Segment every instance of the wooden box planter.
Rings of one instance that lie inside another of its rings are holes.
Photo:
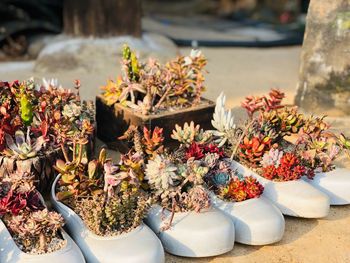
[[[125,153],[129,148],[127,142],[118,141],[117,138],[123,134],[128,129],[129,125],[133,125],[142,127],[145,126],[152,129],[158,126],[163,128],[163,133],[165,138],[164,143],[165,146],[170,147],[177,145],[176,141],[170,138],[176,123],[181,126],[186,122],[190,122],[193,121],[204,129],[212,129],[211,121],[215,106],[215,103],[206,99],[202,99],[202,103],[193,107],[183,109],[176,111],[170,111],[158,114],[150,115],[143,115],[132,110],[117,103],[111,106],[107,105],[102,97],[103,96],[96,96],[96,111],[97,133],[97,137],[106,143],[111,148]]]

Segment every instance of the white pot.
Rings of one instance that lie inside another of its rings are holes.
[[[57,200],[55,193],[56,184],[60,177],[58,175],[51,188],[51,200],[55,209],[62,214],[66,222],[66,226],[70,234],[80,248],[83,253],[85,258],[88,263],[113,263],[117,262],[130,263],[164,263],[164,251],[161,243],[157,237],[146,225],[142,224],[135,229],[127,233],[111,237],[105,237],[99,236],[91,232],[85,225],[82,219],[71,209],[61,202]]]
[[[37,263],[60,263],[64,262],[75,263],[84,263],[85,261],[83,256],[77,245],[74,242],[64,230],[61,231],[63,238],[67,241],[66,246],[59,250],[49,253],[37,255],[33,254],[29,254],[21,251],[13,239],[2,220],[0,220],[0,263],[31,263],[29,262]]]
[[[284,218],[279,209],[269,201],[263,197],[255,198],[240,202],[230,202],[224,201],[219,198],[213,193],[211,193],[211,198],[213,205],[222,211],[233,220],[235,227],[235,241],[241,243],[249,245],[264,245],[274,243],[280,241],[283,237],[285,226]]]
[[[233,249],[234,243],[234,224],[228,217],[218,210],[214,208],[198,213],[193,211],[187,212],[175,213],[171,227],[163,232],[162,227],[169,222],[171,216],[171,212],[167,210],[163,210],[159,205],[154,205],[150,210],[145,221],[160,238],[166,251],[175,255],[187,257],[205,257],[223,254]]]
[[[337,168],[329,172],[320,173],[316,173],[315,177],[312,179],[304,179],[309,183],[315,187],[329,196],[331,205],[341,205],[350,204],[350,170],[343,168]]]
[[[246,176],[250,175],[256,178],[264,187],[263,195],[273,202],[281,211],[283,214],[291,216],[307,218],[321,218],[328,215],[330,207],[330,201],[328,196],[303,180],[299,180],[282,182],[277,182],[264,178],[248,168],[235,161],[232,161],[232,168]]]

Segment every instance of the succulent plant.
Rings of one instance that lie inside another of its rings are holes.
[[[28,126],[32,123],[33,117],[33,108],[32,104],[30,100],[27,95],[22,94],[20,100],[20,107],[21,117],[24,124]]]
[[[259,197],[262,193],[264,189],[262,185],[254,178],[250,176],[248,177],[244,177],[244,179],[240,179],[237,177],[233,177],[230,181],[229,180],[228,187],[224,190],[223,197],[232,201],[239,202],[244,201],[250,199]]]
[[[163,146],[162,144],[164,140],[163,133],[163,128],[155,127],[153,131],[153,132],[146,127],[144,127],[143,130],[143,135],[142,142],[145,147],[145,152],[150,155],[152,155],[155,153],[160,153],[162,150]]]
[[[283,151],[281,151],[277,149],[271,148],[273,149],[271,149],[263,155],[263,157],[261,161],[261,165],[264,167],[271,166],[271,165],[277,167],[280,165],[280,161],[283,155]]]
[[[286,107],[278,111],[279,118],[281,119],[281,130],[285,135],[294,134],[298,133],[301,128],[304,124],[305,120],[303,114],[299,113],[298,112],[296,107],[290,108]]]
[[[43,80],[43,84],[37,84],[31,79],[27,81],[0,82],[0,160],[4,173],[12,173],[17,170],[26,168],[26,172],[32,172],[34,175],[33,180],[36,180],[41,189],[46,188],[54,175],[52,167],[54,160],[60,153],[60,148],[74,147],[77,140],[90,140],[93,133],[94,111],[93,106],[80,100],[79,94],[62,88],[55,80]],[[11,162],[6,161],[11,158]]]
[[[124,46],[123,51],[122,70],[124,74],[115,81],[109,80],[106,86],[102,87],[103,93],[103,97],[108,105],[119,103],[145,115],[151,114],[166,110],[189,107],[200,102],[202,92],[205,90],[203,72],[206,61],[203,55],[198,51],[192,51],[190,56],[181,56],[170,61],[164,65],[162,65],[154,59],[150,58],[147,63],[140,62],[135,53],[128,46]]]
[[[193,159],[197,160],[201,159],[205,156],[203,146],[197,143],[193,142],[192,143],[186,150],[186,156],[185,156],[187,160],[191,158],[195,158]]]
[[[223,186],[227,184],[230,179],[231,176],[228,173],[224,172],[217,172],[219,173],[215,173],[212,177],[212,181],[215,186]]]
[[[345,150],[346,155],[350,158],[350,139],[345,136],[344,134],[340,134],[338,138],[338,142],[341,148]]]
[[[62,228],[64,223],[62,216],[55,212],[50,212],[46,209],[42,209],[31,213],[27,215],[18,215],[13,217],[7,224],[9,229],[12,234],[18,237],[16,240],[25,252],[37,251],[40,253],[44,253],[51,252],[48,249],[48,245],[57,235],[58,231]],[[63,239],[61,242],[65,242]]]
[[[324,121],[324,116],[320,118],[321,117],[317,117],[311,116],[310,117],[306,119],[304,124],[302,128],[304,133],[308,134],[310,135],[311,133],[313,137],[317,137],[319,136],[328,129],[329,129],[329,124]]]
[[[186,205],[188,210],[192,210],[196,212],[200,212],[204,209],[206,209],[210,208],[211,204],[209,195],[206,189],[205,189],[201,186],[195,186],[189,190],[188,194],[185,200]]]
[[[181,178],[177,173],[177,167],[173,164],[168,161],[163,155],[157,155],[153,160],[149,160],[146,166],[145,173],[146,174],[145,178],[148,182],[151,188],[155,190],[157,195],[159,195],[170,190],[172,188],[178,185]]]
[[[6,151],[9,155],[17,157],[23,160],[29,158],[36,156],[37,154],[41,149],[45,142],[44,138],[42,136],[38,137],[32,144],[32,140],[30,137],[30,130],[28,127],[27,131],[27,135],[25,137],[25,134],[21,131],[20,130],[16,131],[15,136],[15,142],[10,135],[6,134],[5,137],[7,145],[10,150],[11,151]]]
[[[137,58],[135,52],[131,51],[130,47],[129,46],[125,44],[123,47],[123,51],[122,52],[123,58],[125,65],[128,78],[133,81],[137,81],[139,80],[139,76],[140,66]]]
[[[93,159],[86,163],[81,163],[81,151],[73,151],[73,155],[72,160],[66,159],[66,161],[59,160],[55,167],[61,174],[61,178],[58,183],[56,196],[60,200],[72,208],[80,216],[91,231],[98,235],[105,236],[112,236],[127,232],[138,226],[141,222],[150,204],[149,196],[141,189],[144,174],[141,168],[142,155],[130,152],[122,157],[119,164],[115,164],[106,156],[106,152],[103,148],[100,153],[98,159]]]
[[[8,228],[14,240],[19,248],[26,253],[39,254],[52,252],[62,247],[65,241],[58,232],[63,225],[63,218],[55,212],[49,212],[42,203],[42,199],[39,193],[35,188],[33,183],[32,176],[26,173],[16,173],[18,174],[4,175],[0,180],[0,217]],[[57,246],[49,244],[54,242]]]
[[[281,181],[287,181],[300,179],[302,176],[306,176],[310,178],[314,177],[314,173],[312,169],[310,169],[302,164],[301,160],[298,156],[293,153],[288,152],[284,153],[279,160],[278,166],[276,163],[268,165],[268,163],[264,164],[261,175],[266,178],[270,180]]]
[[[221,157],[218,153],[206,153],[204,159],[204,163],[206,163],[209,168],[211,168],[215,167],[218,163],[218,162]]]
[[[82,111],[82,107],[73,102],[69,102],[71,103],[65,105],[63,108],[62,115],[68,118],[68,119],[75,118],[79,117],[81,115]]]
[[[271,146],[271,139],[268,137],[262,137],[264,138],[257,137],[253,137],[250,139],[247,137],[245,137],[240,145],[239,150],[240,150],[239,154],[239,158],[244,161],[249,163],[250,166],[256,167],[260,162],[265,152],[269,150]]]
[[[217,142],[219,147],[223,146],[227,141],[228,137],[228,133],[232,131],[233,130],[235,130],[236,126],[234,123],[234,117],[231,111],[229,110],[225,110],[225,107],[226,97],[222,92],[217,99],[212,121],[211,122],[213,126],[216,130],[213,131],[213,134],[219,138],[215,141]]]
[[[257,97],[251,96],[246,97],[245,101],[241,104],[243,108],[245,108],[249,117],[253,118],[254,113],[258,111],[267,112],[281,108],[282,108],[281,103],[284,97],[285,97],[284,93],[276,89],[272,89],[269,93],[269,96],[265,96],[265,95]]]
[[[186,121],[183,127],[183,128],[180,126],[176,124],[172,134],[171,138],[178,141],[186,146],[188,146],[195,142],[196,143],[204,143],[210,140],[212,135],[210,131],[206,131],[204,132],[201,128],[200,130],[200,125],[195,125],[193,121],[191,121],[189,125]]]
[[[153,131],[144,126],[142,131],[139,130],[139,128],[133,125],[130,125],[126,132],[117,139],[121,140],[125,140],[132,141],[133,145],[132,146],[133,151],[141,155],[153,156],[157,154],[161,154],[163,151],[163,144],[164,139],[163,134],[163,128],[155,127]]]

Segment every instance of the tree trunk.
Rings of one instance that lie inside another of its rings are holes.
[[[311,0],[307,18],[306,30],[303,44],[299,77],[298,89],[295,103],[308,112],[331,115],[339,115],[350,114],[350,0]]]
[[[77,36],[92,36],[103,37],[108,36],[131,35],[137,37],[141,35],[141,0],[64,0],[64,33]]]

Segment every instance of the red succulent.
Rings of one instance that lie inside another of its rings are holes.
[[[293,153],[286,153],[281,157],[280,162],[278,167],[271,165],[262,168],[262,176],[270,180],[283,181],[288,181],[300,179],[300,178],[305,175],[310,179],[314,177],[314,173],[313,170],[309,169],[301,164],[300,159]]]
[[[157,148],[157,147],[161,145],[164,139],[163,134],[163,128],[155,127],[153,131],[153,132],[145,126],[144,125],[143,132],[144,136],[143,138],[143,142],[148,150],[153,150]]]
[[[25,198],[23,198],[23,195],[14,193],[11,189],[7,194],[6,196],[1,199],[0,200],[0,215],[3,215],[7,213],[11,213],[13,215],[18,215],[18,213],[26,207],[27,203]]]
[[[246,188],[247,195],[249,199],[259,197],[263,192],[264,188],[254,177],[250,176],[244,178],[244,181],[246,185],[245,190]]]
[[[269,111],[281,108],[284,107],[280,104],[285,96],[285,94],[284,93],[276,89],[271,89],[271,90],[268,97],[264,95],[259,97],[250,96],[246,97],[244,102],[242,102],[241,106],[246,109],[247,113],[250,118],[252,118],[254,113],[258,111]]]
[[[194,158],[196,160],[202,159],[204,156],[203,146],[195,142],[192,142],[192,143],[186,151],[186,155],[185,153],[186,160],[191,159],[189,158]]]
[[[232,179],[229,183],[228,188],[226,195],[226,197],[234,201],[238,202],[250,199],[259,197],[263,192],[264,188],[256,179],[250,176],[241,179],[237,177]]]
[[[41,202],[39,195],[36,191],[32,191],[21,193],[14,192],[12,189],[7,193],[7,195],[0,199],[0,216],[9,213],[13,215],[18,215],[22,210],[27,209],[33,211],[35,211],[40,210],[44,208],[43,204]]]
[[[218,154],[221,158],[225,156],[225,155],[224,151],[217,146],[218,145],[213,144],[209,144],[209,145],[204,146],[204,153],[214,153]]]
[[[259,162],[260,162],[263,155],[263,154],[271,148],[271,139],[268,137],[260,138],[255,136],[250,139],[247,137],[244,138],[243,141],[239,146],[240,151],[239,155],[240,159],[241,159],[249,163],[251,166],[256,167]]]

